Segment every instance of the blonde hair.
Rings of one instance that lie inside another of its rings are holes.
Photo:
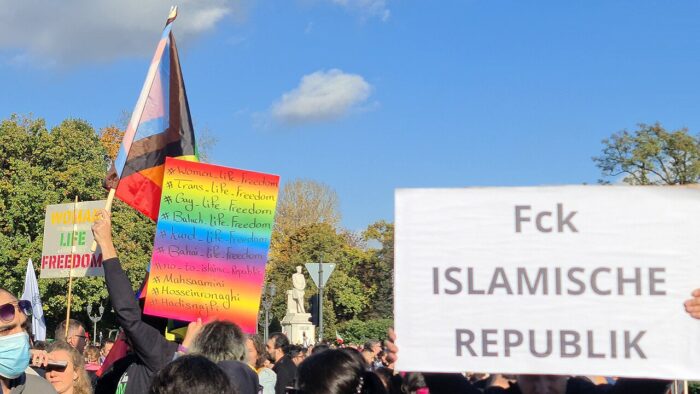
[[[93,393],[91,384],[85,368],[85,364],[83,356],[78,351],[65,341],[55,341],[48,346],[47,351],[49,353],[59,350],[67,352],[70,356],[73,368],[78,377],[78,378],[73,384],[73,394],[91,394]]]
[[[98,347],[91,345],[85,348],[84,352],[84,356],[85,360],[89,363],[95,363],[99,362],[100,355],[100,351]]]

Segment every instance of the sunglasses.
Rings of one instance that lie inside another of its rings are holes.
[[[18,309],[22,312],[27,316],[31,316],[32,310],[31,302],[26,300],[21,300],[17,302],[12,302],[0,305],[0,320],[7,322],[13,321],[15,317],[16,309]]]

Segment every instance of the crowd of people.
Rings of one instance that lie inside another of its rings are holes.
[[[671,382],[657,380],[531,375],[401,373],[393,368],[399,354],[391,329],[386,341],[373,340],[362,345],[326,343],[305,346],[293,345],[283,333],[273,333],[265,343],[258,335],[246,335],[235,323],[223,321],[191,322],[181,343],[167,340],[164,335],[166,320],[142,315],[142,306],[133,291],[112,244],[110,214],[104,210],[92,229],[102,251],[106,285],[121,332],[115,340],[107,340],[98,346],[90,343],[84,325],[73,319],[58,325],[52,343],[33,342],[30,333],[31,304],[0,287],[0,385],[3,394],[36,393],[82,394],[91,393],[128,394],[150,393],[155,394],[198,393],[273,394],[297,393],[310,394],[478,393],[493,394],[598,394],[665,394]],[[700,288],[685,305],[686,311],[694,318],[700,319]]]

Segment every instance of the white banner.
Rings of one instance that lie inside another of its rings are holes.
[[[444,372],[498,372],[516,374],[565,374],[690,379],[700,379],[700,320],[692,319],[684,310],[683,304],[693,289],[700,288],[700,190],[680,187],[572,186],[562,187],[438,189],[405,189],[396,191],[395,286],[395,324],[400,348],[398,370]]]
[[[46,211],[40,275],[42,279],[68,277],[72,263],[73,269],[71,275],[75,277],[94,276],[104,276],[102,265],[102,254],[99,246],[94,253],[90,251],[94,238],[91,229],[92,225],[97,217],[97,213],[106,206],[106,200],[79,202],[75,208],[73,203],[48,205]],[[73,235],[74,221],[76,225],[76,231]]]

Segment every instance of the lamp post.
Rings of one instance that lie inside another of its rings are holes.
[[[99,312],[100,313],[93,316],[91,313],[92,311],[92,306],[88,304],[87,309],[89,319],[93,322],[93,344],[94,344],[97,338],[96,331],[96,327],[98,322],[102,319],[104,311],[104,306],[100,305],[98,310]]]
[[[269,314],[272,304],[272,300],[276,293],[276,287],[274,283],[268,285],[264,285],[263,289],[262,302],[263,307],[265,311],[264,336],[265,343],[267,343],[269,335]]]

